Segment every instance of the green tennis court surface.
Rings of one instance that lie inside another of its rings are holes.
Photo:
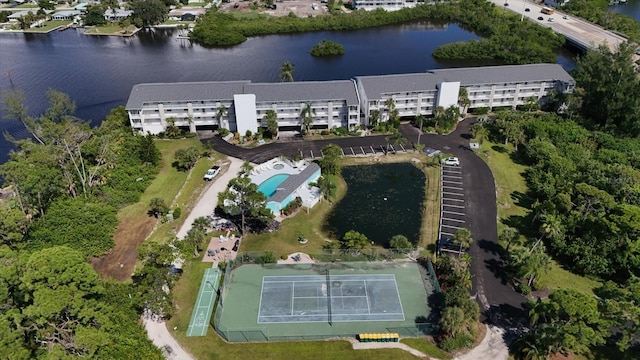
[[[209,268],[211,269],[206,269],[201,284],[196,302],[192,314],[189,326],[187,332],[187,337],[198,336],[205,336],[208,329],[220,280],[221,273],[219,269]]]
[[[360,321],[405,321],[395,275],[391,274],[362,274],[360,275],[333,275],[328,278],[320,275],[278,276],[263,276],[260,304],[258,318],[258,323],[324,322],[328,321],[337,322]]]
[[[421,271],[418,264],[411,262],[338,262],[328,263],[279,265],[275,264],[245,264],[233,269],[225,275],[225,283],[216,310],[214,325],[217,332],[229,342],[264,341],[315,340],[342,337],[352,337],[360,333],[398,333],[402,336],[420,336],[432,334],[437,327],[437,316],[431,312],[429,299],[435,292],[428,274]]]

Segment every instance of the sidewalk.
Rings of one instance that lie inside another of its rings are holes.
[[[149,338],[152,340],[153,344],[161,349],[166,359],[171,360],[194,360],[194,358],[187,352],[183,349],[168,330],[164,321],[156,321],[149,319],[143,318],[143,322]],[[186,332],[186,329],[181,330]]]

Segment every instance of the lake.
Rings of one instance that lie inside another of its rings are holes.
[[[286,35],[276,35],[252,38],[240,45],[226,49],[209,49],[177,39],[177,31],[170,29],[153,30],[128,38],[83,35],[82,30],[55,31],[48,34],[0,34],[0,92],[16,88],[25,90],[29,98],[28,105],[32,114],[39,114],[47,107],[45,92],[51,88],[67,93],[75,100],[79,117],[98,124],[112,108],[126,103],[132,86],[139,83],[232,80],[251,80],[255,82],[273,82],[279,80],[279,66],[287,60],[295,65],[294,80],[322,80],[347,79],[360,75],[374,75],[394,73],[421,72],[429,69],[481,65],[477,63],[438,62],[430,55],[441,44],[480,38],[455,24],[420,22],[347,32],[320,32]],[[307,52],[322,39],[332,40],[345,45],[346,55],[329,59],[314,58]],[[0,131],[9,133],[15,137],[26,137],[26,133],[17,121],[0,121]],[[4,139],[0,139],[0,163],[5,162],[10,146]],[[570,54],[562,52],[557,61],[569,69],[574,66]]]

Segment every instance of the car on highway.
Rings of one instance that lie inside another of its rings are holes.
[[[443,163],[444,165],[453,166],[458,166],[460,165],[460,161],[459,160],[457,157],[449,157],[445,159],[444,158]]]
[[[537,19],[541,21],[545,19],[541,16],[540,15]]]
[[[510,5],[508,3],[504,3],[504,6],[507,7]]]
[[[566,14],[565,16],[564,14],[563,19],[568,20],[569,18]]]
[[[549,17],[548,20],[550,22],[554,22],[554,18],[553,17]]]
[[[208,170],[207,171],[203,177],[204,180],[209,181],[210,181],[218,175],[220,171],[220,167],[218,166],[214,166]]]
[[[525,8],[524,12],[525,11],[526,12],[530,12],[530,8]]]

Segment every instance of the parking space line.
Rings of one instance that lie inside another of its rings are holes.
[[[443,191],[442,194],[445,195],[449,195],[464,196],[464,194],[462,193],[456,193]]]
[[[462,185],[463,183],[459,181],[444,180],[443,178],[442,182],[444,183],[453,184]]]
[[[451,236],[455,236],[455,234],[444,232],[441,231],[440,233],[442,236],[442,234]]]
[[[451,218],[444,218],[441,220],[446,221],[451,221],[459,223],[465,223],[465,221],[464,220],[460,220]]]
[[[456,229],[464,229],[461,227],[455,226],[442,224],[442,225],[440,226],[445,227]]]
[[[443,201],[450,201],[463,202],[466,200],[462,199],[448,198],[443,198]]]
[[[446,204],[443,202],[443,204],[441,205],[449,207],[465,209],[467,207],[462,205]],[[443,199],[445,201],[449,199]]]
[[[443,210],[442,213],[454,214],[455,215],[466,216],[466,214],[465,213],[461,213],[457,212],[447,211]]]
[[[460,187],[449,186],[443,185],[442,188],[452,189],[456,190],[460,190],[463,191],[464,189]]]
[[[443,174],[443,177],[447,177],[459,179],[462,179],[462,176],[449,175]]]

